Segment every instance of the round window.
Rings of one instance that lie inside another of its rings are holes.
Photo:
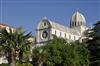
[[[47,31],[43,31],[42,35],[43,36],[41,37],[46,39],[48,35]]]

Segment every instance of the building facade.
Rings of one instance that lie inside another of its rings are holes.
[[[9,33],[10,31],[11,28],[12,32],[15,32],[16,30],[16,29],[6,24],[1,23],[0,26],[0,31],[2,29],[6,29]]]
[[[36,29],[37,34],[36,39],[37,44],[39,45],[43,45],[44,44],[48,41],[52,39],[53,39],[54,35],[58,37],[64,38],[65,39],[69,41],[69,42],[72,41],[80,40],[81,37],[82,39],[84,31],[87,30],[86,24],[86,20],[84,16],[79,12],[78,11],[74,13],[71,18],[70,23],[70,27],[64,26],[60,24],[59,24],[56,22],[50,20],[45,17],[40,21]]]

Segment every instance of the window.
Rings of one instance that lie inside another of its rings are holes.
[[[55,36],[56,34],[56,29],[55,31]]]
[[[60,33],[60,38],[61,36],[61,31]]]
[[[48,35],[47,31],[43,31],[42,36],[42,38],[46,39],[48,36]]]
[[[71,35],[69,35],[69,39],[71,39]]]
[[[66,32],[65,34],[65,39],[66,37]]]
[[[46,26],[46,22],[44,22],[44,26]]]
[[[76,23],[75,21],[75,25],[76,27]]]
[[[76,37],[74,35],[74,40],[76,40]]]

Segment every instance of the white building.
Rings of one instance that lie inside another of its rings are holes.
[[[83,32],[87,29],[86,24],[86,19],[85,18],[81,13],[77,11],[78,12],[76,12],[72,15],[70,23],[70,27],[64,26],[60,24],[59,24],[56,22],[50,20],[45,17],[40,21],[36,29],[37,32],[36,41],[38,45],[42,45],[46,43],[48,41],[54,38],[53,37],[55,34],[57,37],[61,37],[68,40],[69,41],[73,41],[78,40],[83,37]]]

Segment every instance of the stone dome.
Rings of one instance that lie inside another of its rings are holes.
[[[75,27],[82,26],[86,26],[86,22],[85,18],[81,13],[77,11],[78,12],[75,12],[72,16],[70,23],[70,27]]]

